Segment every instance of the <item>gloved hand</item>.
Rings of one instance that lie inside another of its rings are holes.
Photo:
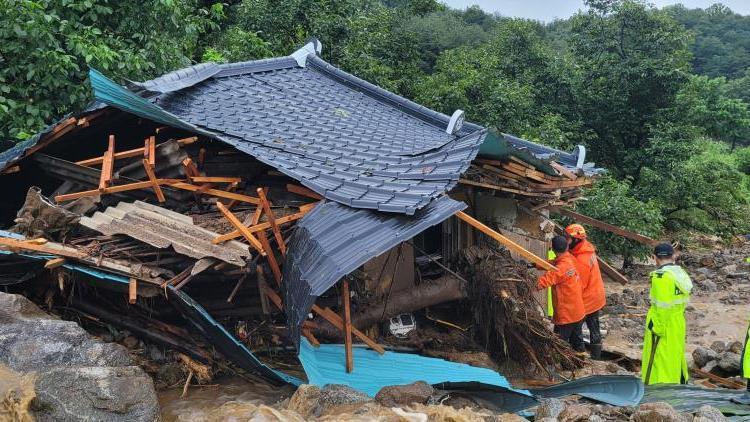
[[[665,334],[665,327],[661,324],[652,321],[651,330],[656,336],[661,337]]]

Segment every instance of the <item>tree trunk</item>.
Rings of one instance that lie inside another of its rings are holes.
[[[412,312],[427,307],[443,303],[467,298],[466,286],[463,281],[449,275],[435,280],[426,281],[411,289],[392,293],[389,298],[384,298],[382,302],[371,304],[357,314],[352,317],[352,325],[362,331],[373,325],[402,313]],[[341,338],[342,332],[322,320],[317,322],[319,326],[315,334],[326,338],[335,339]]]

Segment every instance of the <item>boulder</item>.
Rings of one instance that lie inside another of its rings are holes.
[[[287,405],[287,409],[295,412],[307,419],[313,417],[315,413],[321,392],[317,386],[306,384],[304,384],[298,387],[298,388],[290,399]]]
[[[730,374],[738,374],[741,369],[741,358],[739,354],[731,352],[725,352],[718,356],[718,364],[719,368],[726,372]]]
[[[557,419],[562,412],[565,408],[565,404],[561,400],[557,399],[541,399],[540,404],[537,408],[535,414],[535,420],[540,420],[544,418],[550,418]]]
[[[712,343],[710,347],[713,350],[717,353],[721,353],[725,351],[726,351],[727,347],[726,342],[717,340]]]
[[[360,405],[374,401],[369,396],[350,387],[345,385],[334,384],[330,384],[325,386],[321,389],[313,412],[313,416],[318,417],[338,407],[345,406]]]
[[[716,360],[718,355],[714,350],[700,346],[693,351],[692,355],[695,367],[702,368],[711,361]]]
[[[400,407],[414,403],[426,404],[434,392],[434,390],[432,386],[422,381],[418,381],[411,384],[390,386],[383,387],[375,396],[375,400],[380,404],[387,407]]]
[[[664,402],[654,402],[654,403],[641,404],[631,418],[635,422],[687,422],[688,419],[683,415],[678,412],[670,405]]]
[[[701,368],[702,371],[707,372],[713,372],[716,367],[717,369],[718,365],[718,361],[714,360],[710,361],[706,364],[706,365]]]
[[[64,321],[45,313],[23,296],[0,293],[0,363],[17,372],[35,374],[34,388],[37,395],[34,407],[36,421],[66,420],[151,421],[158,419],[160,411],[152,380],[144,371],[133,363],[125,348],[115,343],[104,343],[90,336],[74,322]]]
[[[592,415],[592,411],[591,407],[578,404],[573,404],[566,407],[558,416],[558,420],[561,422],[579,422],[588,421]]]
[[[728,420],[721,412],[721,411],[714,407],[708,405],[704,405],[699,408],[696,412],[694,412],[693,422],[722,422]]]

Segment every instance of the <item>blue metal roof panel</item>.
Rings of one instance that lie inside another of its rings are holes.
[[[285,310],[287,314],[287,322],[294,342],[299,341],[299,328],[309,312],[316,298],[327,290],[339,280],[372,258],[413,237],[429,227],[439,223],[466,207],[465,203],[452,200],[446,196],[441,196],[415,212],[414,216],[395,216],[389,213],[363,210],[343,206],[335,202],[326,202],[319,204],[298,222],[288,246],[288,252],[283,270],[283,283]],[[385,207],[405,207],[399,204],[390,205],[386,203]]]

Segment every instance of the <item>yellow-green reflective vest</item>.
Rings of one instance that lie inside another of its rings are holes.
[[[552,288],[548,286],[547,291],[547,314],[549,317],[553,317],[554,313],[553,301],[552,294]],[[548,261],[554,261],[556,258],[556,253],[552,250],[548,250],[547,257]]]
[[[648,384],[686,384],[688,379],[688,369],[685,354],[686,325],[684,313],[692,288],[692,282],[686,272],[678,265],[665,265],[651,273],[650,307],[646,317],[646,325],[643,348],[641,374],[645,383],[649,365],[651,365],[651,372]],[[655,346],[653,362],[651,364],[651,352]]]
[[[749,325],[745,340],[745,342],[742,354],[742,374],[744,378],[750,379],[750,351],[748,347],[748,341],[750,338],[750,327]]]

